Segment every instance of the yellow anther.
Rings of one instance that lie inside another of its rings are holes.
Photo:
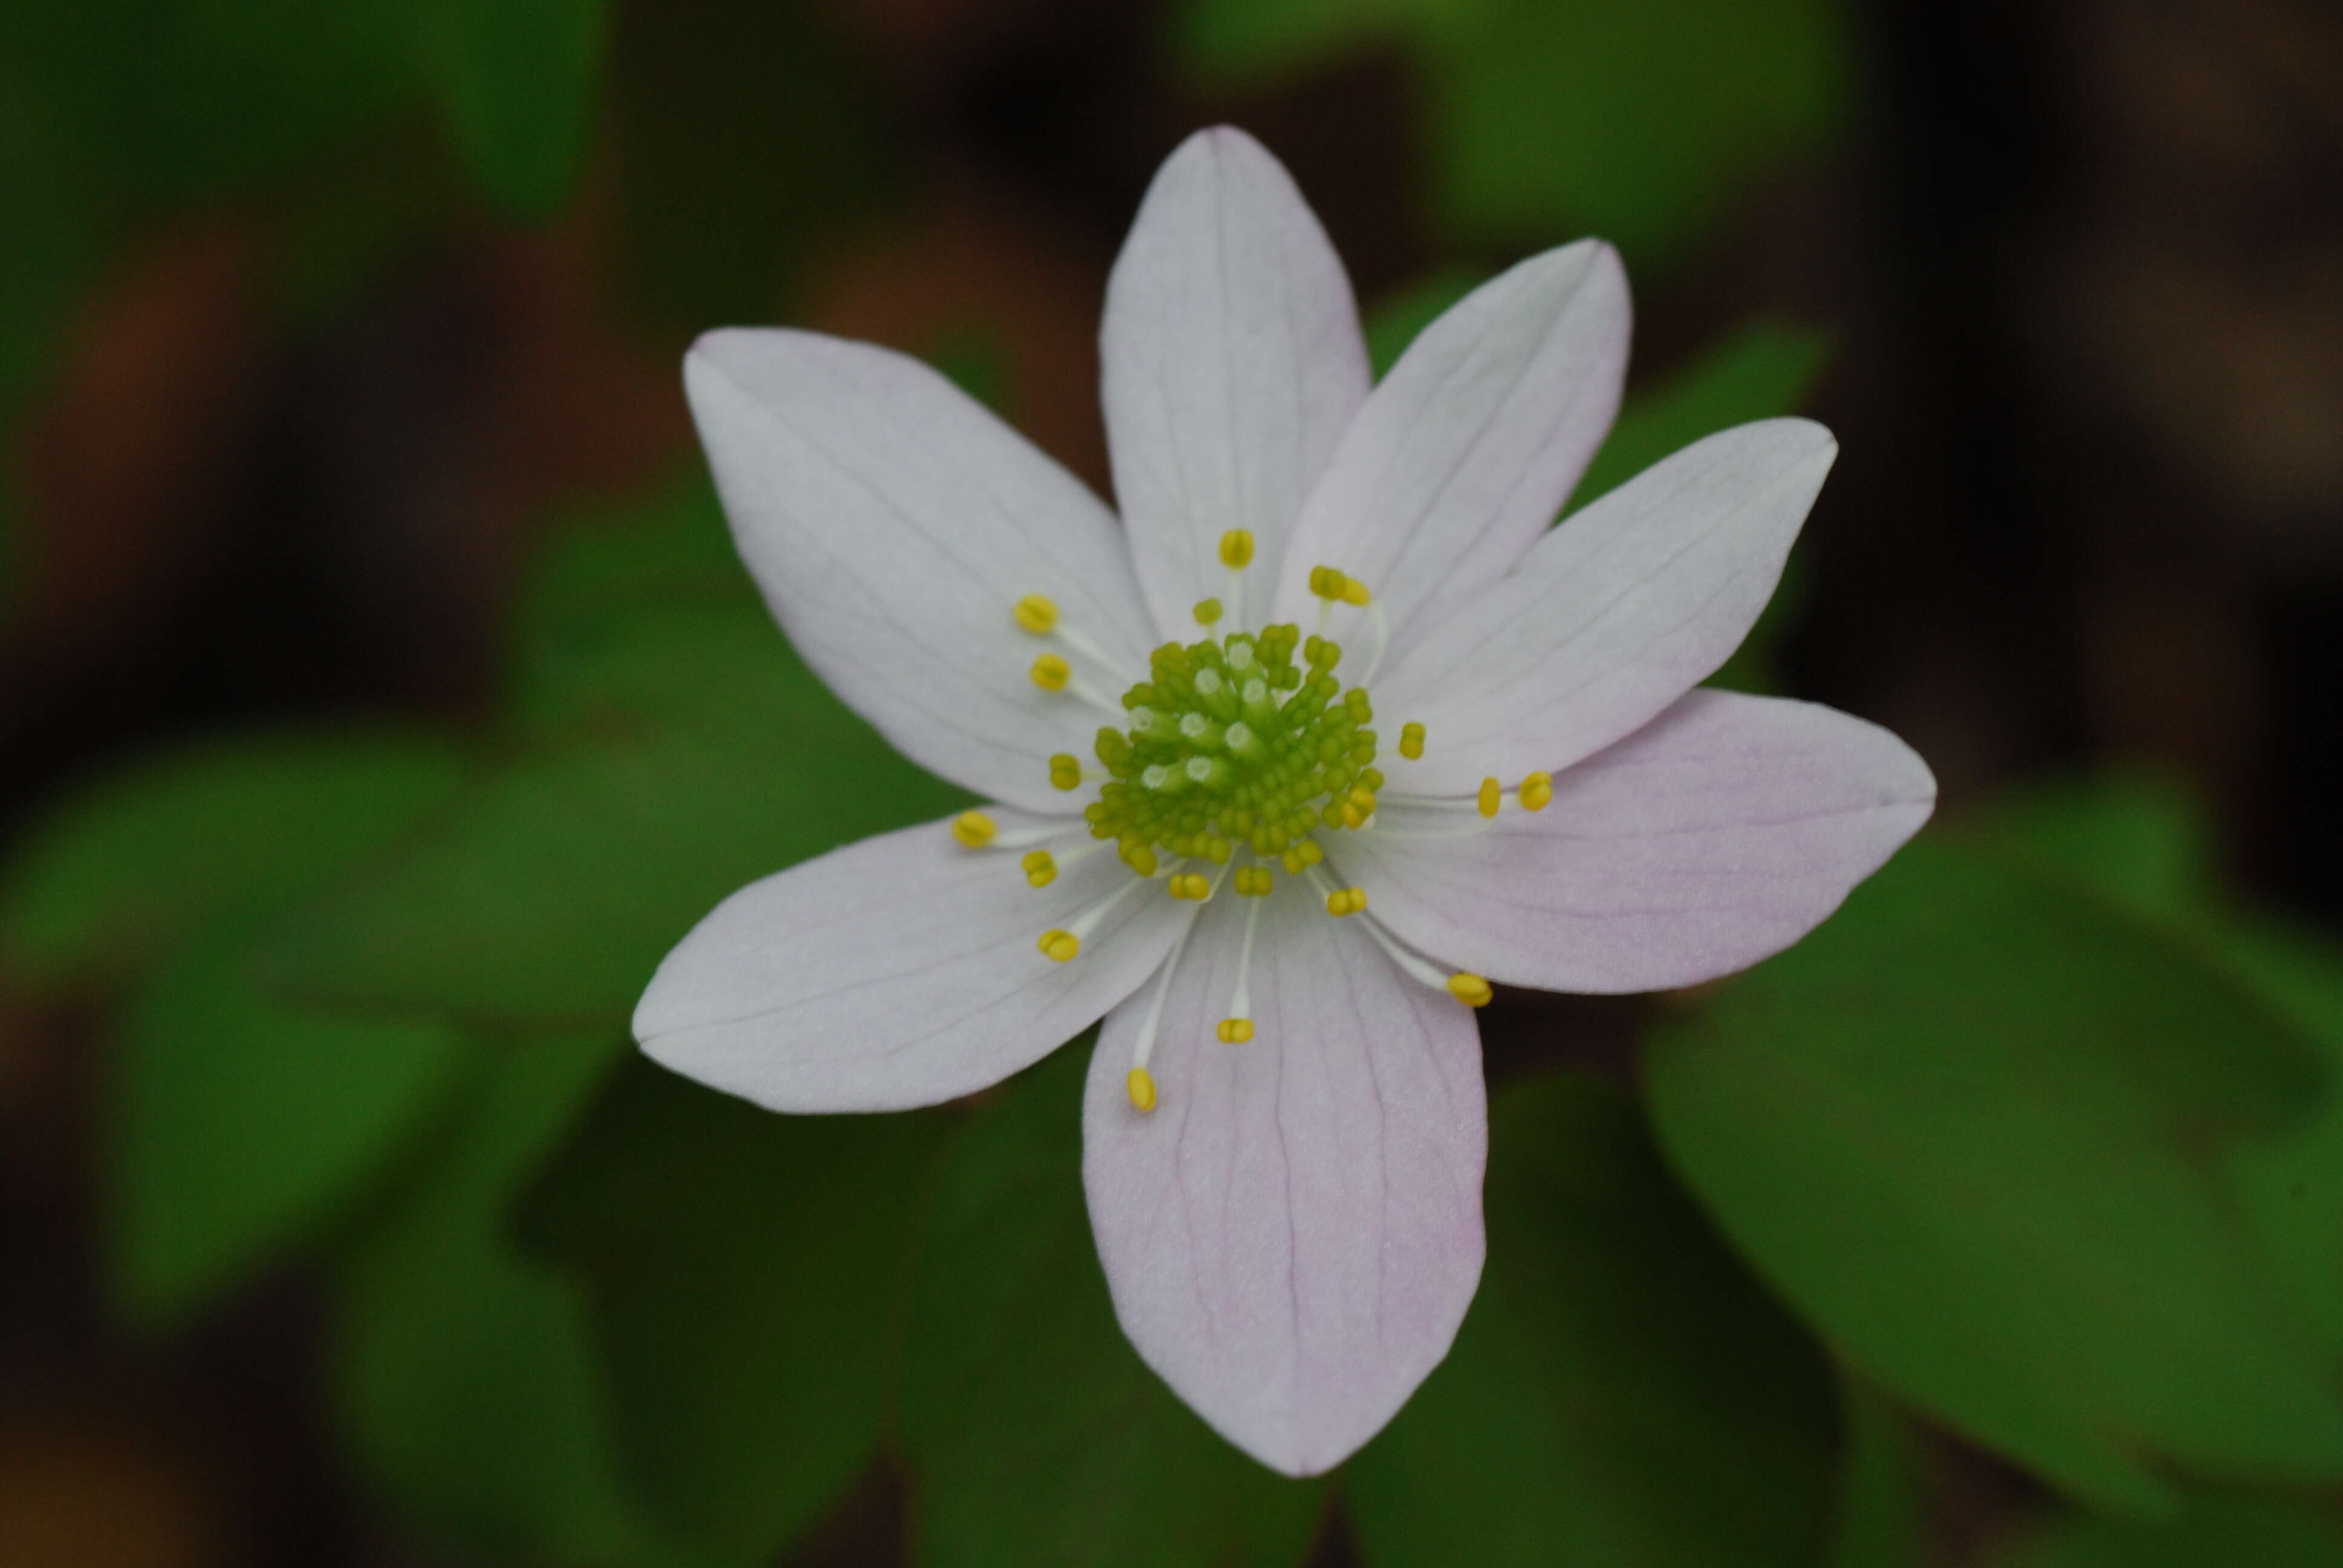
[[[1469,1007],[1479,1008],[1487,1005],[1493,998],[1493,990],[1489,982],[1482,977],[1467,972],[1457,972],[1448,979],[1447,987],[1453,996]]]
[[[1054,652],[1040,655],[1031,667],[1031,678],[1036,686],[1052,692],[1064,690],[1072,677],[1071,667],[1063,657]]]
[[[1018,625],[1027,632],[1037,636],[1049,634],[1056,628],[1060,613],[1053,601],[1044,595],[1034,593],[1026,595],[1016,603],[1012,612]]]
[[[1120,856],[1135,874],[1143,878],[1152,878],[1158,868],[1158,859],[1151,847],[1126,840],[1119,848]]]
[[[1344,577],[1340,595],[1342,601],[1353,606],[1363,608],[1371,602],[1371,594],[1366,585],[1360,580]]]
[[[1272,876],[1266,867],[1254,865],[1237,869],[1233,879],[1235,890],[1241,896],[1259,898],[1267,896],[1272,889]]]
[[[1400,755],[1410,759],[1420,759],[1424,749],[1425,728],[1421,722],[1409,722],[1403,726],[1399,745]]]
[[[1367,907],[1367,897],[1363,889],[1355,887],[1344,890],[1338,890],[1327,897],[1327,910],[1330,915],[1338,918],[1362,911]]]
[[[1030,885],[1037,889],[1050,885],[1056,879],[1057,869],[1053,856],[1046,849],[1034,849],[1024,856],[1021,863]]]
[[[1219,557],[1224,567],[1241,570],[1251,563],[1254,555],[1255,542],[1252,531],[1240,528],[1224,531],[1219,544]]]
[[[997,834],[997,824],[982,811],[968,810],[956,817],[951,826],[951,833],[957,842],[968,849],[979,849],[989,843]]]
[[[1331,600],[1343,598],[1346,592],[1346,579],[1343,573],[1332,567],[1322,564],[1312,568],[1309,574],[1307,587],[1313,596]]]
[[[1207,598],[1198,602],[1192,609],[1193,618],[1200,626],[1211,627],[1222,619],[1222,607],[1219,598]]]
[[[1168,884],[1171,897],[1202,902],[1210,897],[1210,883],[1202,874],[1188,873],[1172,876]]]
[[[1145,1068],[1134,1067],[1127,1075],[1127,1091],[1133,1107],[1142,1112],[1151,1111],[1156,1106],[1158,1099],[1156,1086],[1151,1073]]]
[[[1376,809],[1377,801],[1373,790],[1363,787],[1353,788],[1349,797],[1349,801],[1366,815],[1372,815]]]
[[[1071,932],[1063,930],[1053,930],[1043,933],[1039,941],[1039,950],[1054,961],[1066,962],[1076,957],[1080,950],[1080,939]]]
[[[1338,810],[1342,826],[1353,829],[1361,828],[1365,822],[1368,813],[1361,809],[1353,800],[1345,800]]]
[[[1218,1039],[1223,1043],[1239,1044],[1249,1042],[1253,1037],[1253,1023],[1248,1019],[1231,1018],[1222,1020],[1217,1027]]]
[[[1082,779],[1082,770],[1080,761],[1071,754],[1054,754],[1050,759],[1050,783],[1060,790],[1070,791],[1078,788]]]
[[[1526,810],[1533,812],[1540,810],[1549,804],[1553,797],[1552,775],[1544,771],[1536,771],[1526,776],[1519,788],[1518,793],[1521,805]]]
[[[1495,777],[1484,778],[1480,789],[1478,798],[1478,810],[1483,818],[1493,818],[1497,815],[1502,796],[1501,786]]]

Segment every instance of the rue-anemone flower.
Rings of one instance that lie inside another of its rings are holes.
[[[1286,1473],[1323,1472],[1377,1432],[1446,1352],[1480,1277],[1486,1111],[1475,1012],[1498,985],[1606,994],[1684,987],[1737,970],[1797,940],[1927,819],[1936,786],[1923,761],[1885,729],[1822,707],[1698,689],[1748,632],[1836,452],[1817,424],[1768,419],[1703,439],[1552,527],[1617,410],[1631,314],[1616,254],[1587,241],[1524,260],[1442,315],[1373,385],[1346,274],[1284,168],[1239,131],[1197,134],[1157,174],[1111,277],[1101,336],[1104,407],[1120,515],[932,369],[881,348],[788,329],[712,331],[688,356],[688,394],[740,554],[807,663],[908,757],[991,803],[950,819],[878,836],[750,885],[719,906],[665,960],[633,1020],[644,1050],[671,1069],[782,1112],[884,1111],[951,1101],[1016,1073],[1102,1017],[1084,1101],[1084,1189],[1118,1318],[1146,1362],[1231,1442]]]

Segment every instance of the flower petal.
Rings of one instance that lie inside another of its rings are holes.
[[[1403,977],[1369,939],[1325,915],[1302,883],[1282,880],[1262,910],[1251,984],[1255,1036],[1244,1045],[1223,1045],[1214,1034],[1233,987],[1248,900],[1222,895],[1208,905],[1173,971],[1152,1062],[1161,1099],[1151,1113],[1135,1111],[1125,1090],[1135,1039],[1157,988],[1147,986],[1111,1014],[1093,1056],[1085,1104],[1084,1179],[1094,1231],[1120,1320],[1144,1360],[1219,1432],[1264,1463],[1290,1474],[1313,1474],[1335,1465],[1380,1429],[1446,1352],[1477,1282],[1484,1249],[1480,1195],[1486,1154],[1486,1109],[1476,1028],[1469,1009]]]
[[[1372,912],[1403,940],[1449,963],[1502,982],[1566,992],[1628,992],[1687,986],[1742,969],[1788,946],[1822,920],[1927,819],[1936,785],[1924,761],[1886,729],[1818,705],[1695,689],[1643,730],[1554,778],[1552,803],[1534,815],[1511,805],[1483,832],[1473,812],[1387,808],[1370,829],[1333,835],[1328,850],[1346,876],[1367,890]]]
[[[1424,757],[1392,767],[1393,789],[1410,794],[1465,795],[1490,775],[1510,783],[1531,770],[1558,771],[1640,728],[1725,662],[1772,595],[1788,551],[1836,455],[1836,442],[1821,425],[1786,417],[1729,428],[1682,450],[1575,514],[1533,548],[1512,575],[1436,627],[1375,689],[1377,707],[1395,717],[1425,721],[1430,731]]]
[[[1256,539],[1252,624],[1264,620],[1288,531],[1371,387],[1369,366],[1350,283],[1326,236],[1282,165],[1243,132],[1222,126],[1190,136],[1157,173],[1110,279],[1101,337],[1104,402],[1117,496],[1148,602],[1165,638],[1192,639],[1194,604],[1227,594],[1229,575],[1217,552],[1224,530],[1249,528]]]
[[[1151,635],[1113,516],[1078,481],[927,366],[884,349],[798,331],[729,329],[702,336],[686,360],[686,387],[742,556],[795,648],[826,681],[908,757],[976,792],[1037,810],[1059,808],[1041,759],[1057,751],[1088,756],[1101,716],[1071,692],[1041,690],[1027,675],[1037,655],[1054,646],[1020,630],[1011,609],[1029,592],[1050,596],[1066,619],[1123,668],[1117,676],[1073,654],[1074,675],[1111,696],[1143,673]]]
[[[1501,578],[1549,528],[1610,426],[1619,403],[1632,315],[1624,270],[1607,245],[1587,241],[1531,257],[1472,293],[1422,332],[1354,418],[1329,469],[1306,500],[1284,562],[1276,602],[1278,618],[1310,622],[1317,608],[1307,589],[1311,568],[1328,564],[1369,585],[1387,617],[1395,654],[1454,603]],[[1363,619],[1351,611],[1333,622],[1337,638],[1353,639]]]
[[[1089,855],[1040,891],[1029,887],[1013,849],[964,850],[940,821],[872,838],[748,886],[719,906],[664,960],[634,1014],[634,1032],[648,1054],[669,1069],[779,1111],[883,1111],[935,1103],[981,1089],[1038,1060],[1103,1014],[1159,967],[1193,907],[1169,900],[1160,883],[1138,883],[1110,850]],[[1054,962],[1037,948],[1044,930],[1072,926],[1079,912],[1129,888],[1070,962]],[[998,809],[991,813],[1005,835],[1053,824]],[[1049,844],[1060,854],[1091,841],[1078,822]]]

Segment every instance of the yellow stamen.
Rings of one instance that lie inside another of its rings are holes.
[[[1219,557],[1224,566],[1232,569],[1242,569],[1251,563],[1254,556],[1255,541],[1252,531],[1245,529],[1232,529],[1223,533],[1219,543]]]
[[[1493,990],[1489,982],[1482,977],[1467,972],[1457,972],[1448,979],[1447,987],[1453,996],[1466,1005],[1476,1009],[1487,1005],[1493,999]]]
[[[1158,1098],[1155,1082],[1148,1070],[1142,1067],[1133,1067],[1127,1076],[1127,1091],[1133,1107],[1142,1112],[1150,1112],[1156,1107]]]
[[[1030,885],[1037,889],[1050,885],[1056,878],[1057,869],[1053,855],[1048,849],[1034,849],[1023,857],[1021,863]]]
[[[1169,888],[1171,897],[1202,902],[1209,899],[1211,887],[1206,878],[1200,874],[1185,873],[1170,878]]]
[[[1314,596],[1330,601],[1344,598],[1346,579],[1341,570],[1322,564],[1311,568],[1307,581],[1308,589]]]
[[[1502,796],[1501,786],[1495,777],[1484,778],[1480,789],[1478,798],[1478,811],[1483,818],[1493,818],[1497,815]]]
[[[1019,626],[1027,632],[1038,636],[1046,635],[1055,628],[1060,614],[1053,601],[1044,595],[1034,593],[1026,595],[1016,603],[1012,612]]]
[[[1539,811],[1551,802],[1553,796],[1552,775],[1544,771],[1536,771],[1526,776],[1519,788],[1519,799],[1523,809],[1533,812]]]
[[[1367,907],[1367,897],[1363,889],[1354,887],[1345,890],[1338,890],[1328,895],[1327,910],[1330,915],[1338,918],[1362,911]]]
[[[1050,759],[1050,781],[1054,788],[1066,792],[1078,789],[1082,780],[1082,770],[1080,761],[1071,754],[1054,754]]]
[[[1080,939],[1071,932],[1063,930],[1053,930],[1044,933],[1040,939],[1039,950],[1056,962],[1068,962],[1079,954],[1081,945]]]
[[[1266,867],[1253,865],[1238,869],[1234,874],[1234,890],[1241,896],[1257,898],[1268,896],[1272,887],[1272,875]]]
[[[1222,608],[1221,601],[1215,598],[1199,601],[1192,608],[1193,618],[1202,626],[1211,627],[1222,619]]]
[[[1070,683],[1071,677],[1071,666],[1063,657],[1054,652],[1040,655],[1031,668],[1031,677],[1036,686],[1052,692],[1062,691]]]
[[[997,834],[997,824],[982,811],[970,810],[962,813],[952,822],[951,832],[957,842],[968,849],[979,849],[989,843]]]
[[[1249,1019],[1228,1018],[1222,1020],[1217,1027],[1218,1039],[1224,1043],[1240,1044],[1248,1042],[1253,1038],[1253,1025]]]
[[[1424,749],[1425,728],[1421,722],[1409,722],[1403,726],[1399,746],[1402,756],[1410,759],[1420,759]]]
[[[1340,595],[1343,602],[1355,607],[1364,607],[1370,604],[1372,596],[1366,585],[1360,580],[1344,577]]]

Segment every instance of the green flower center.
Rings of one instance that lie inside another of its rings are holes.
[[[1336,673],[1342,649],[1332,641],[1284,624],[1189,644],[1165,643],[1151,654],[1149,677],[1123,694],[1127,729],[1101,728],[1094,749],[1108,776],[1084,813],[1095,839],[1116,841],[1121,858],[1138,876],[1153,876],[1161,858],[1202,859],[1223,866],[1240,845],[1298,875],[1322,858],[1317,830],[1358,827],[1373,815],[1383,778],[1373,765],[1378,751],[1371,700],[1363,687],[1344,688]],[[1051,759],[1051,781],[1065,789],[1080,786],[1083,770],[1070,754]]]

